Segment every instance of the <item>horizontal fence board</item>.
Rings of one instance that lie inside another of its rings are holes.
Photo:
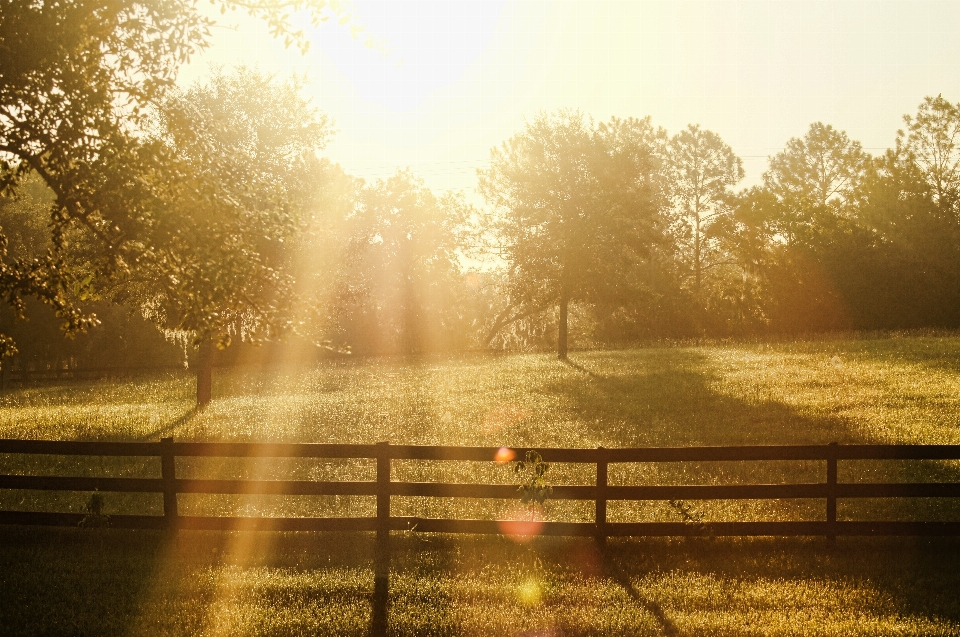
[[[78,513],[40,512],[0,511],[0,524],[9,525],[52,526],[78,527],[87,515]],[[131,515],[118,514],[109,516],[109,527],[113,528],[136,529],[162,529],[166,527],[166,521],[163,516]]]
[[[960,483],[877,483],[873,484],[867,483],[852,484],[846,483],[841,483],[836,486],[836,497],[859,498],[912,497],[960,497]]]
[[[411,482],[390,482],[390,495],[399,496],[477,498],[516,499],[521,497],[520,487],[515,484],[481,484],[459,483]],[[595,498],[596,490],[595,486],[567,485],[557,485],[552,487],[552,492],[548,499],[553,500],[591,500]]]
[[[596,536],[596,525],[592,523],[562,522],[534,522],[519,520],[480,520],[402,517],[397,516],[390,519],[392,530],[404,530],[437,533],[502,534],[521,536],[545,535],[558,536]]]
[[[823,445],[768,445],[764,446],[687,447],[612,448],[604,450],[608,462],[620,463],[625,462],[675,462],[698,461],[737,461],[760,460],[824,460],[831,449]]]
[[[960,459],[960,445],[775,445],[728,447],[669,447],[590,449],[535,448],[545,461],[593,463],[602,458],[610,462],[663,462],[771,460],[824,460],[832,455],[840,459]],[[376,458],[380,452],[378,445],[366,444],[174,442],[173,454],[182,456]],[[159,455],[158,442],[108,442],[0,439],[0,453],[22,453],[63,455],[146,456]],[[383,447],[391,459],[477,461],[493,461],[500,448],[414,445],[388,445]],[[527,448],[512,448],[515,458],[522,459]]]
[[[185,479],[177,479],[175,482],[177,493],[280,495],[340,495],[371,496],[376,495],[376,482],[366,482],[332,481],[328,482],[268,480]]]
[[[675,485],[623,486],[606,486],[606,500],[660,500],[683,499],[699,500],[718,499],[766,499],[789,498],[825,498],[828,494],[828,485],[824,483],[804,484],[725,485]]]
[[[497,459],[497,454],[504,448],[498,447],[489,447],[406,445],[388,445],[390,459],[405,460],[436,460],[459,461],[492,461]],[[528,450],[538,452],[544,461],[553,462],[596,462],[597,456],[597,449],[555,448],[505,448],[513,453],[514,459],[523,460]]]
[[[163,491],[163,480],[159,478],[122,478],[100,477],[69,477],[47,476],[9,475],[0,475],[0,488],[11,489],[46,490],[79,491],[132,492],[140,492],[147,493]]]
[[[333,458],[374,458],[377,454],[377,445],[349,444],[294,443],[223,443],[201,442],[174,442],[171,447],[175,456],[244,457],[294,457]]]
[[[160,447],[158,442],[113,442],[79,441],[30,440],[8,439],[0,439],[0,453],[52,455],[109,456],[160,456]]]
[[[354,518],[311,518],[265,517],[229,517],[207,516],[182,516],[177,519],[176,528],[184,530],[244,531],[338,531],[351,532],[376,530],[377,519],[372,517]]]
[[[960,459],[960,445],[837,445],[837,458],[842,460],[863,459]]]
[[[708,522],[700,523],[678,522],[624,522],[606,523],[604,533],[608,536],[782,536],[825,535],[830,531],[828,522],[810,521],[765,521],[763,522]]]

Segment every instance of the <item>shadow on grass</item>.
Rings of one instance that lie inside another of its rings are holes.
[[[392,635],[531,634],[587,635],[598,634],[698,635],[697,620],[716,616],[729,627],[715,634],[741,634],[728,628],[790,611],[808,619],[833,614],[839,619],[855,615],[863,621],[906,622],[909,634],[951,634],[960,628],[960,541],[893,538],[840,539],[835,550],[819,539],[728,539],[706,540],[638,539],[612,540],[602,554],[588,538],[540,538],[524,546],[499,537],[399,534],[392,538],[389,605],[383,607],[384,632]],[[184,635],[233,630],[233,634],[266,635],[322,634],[368,635],[377,615],[374,570],[375,542],[371,534],[255,534],[247,537],[248,553],[239,556],[226,550],[237,538],[233,533],[182,532],[176,539],[159,532],[108,531],[100,538],[83,530],[16,528],[3,529],[0,546],[0,623],[8,635]],[[516,593],[534,557],[545,589],[535,606],[524,605]],[[789,633],[770,629],[763,634],[796,634],[813,629],[832,635],[830,627],[796,624]],[[921,628],[936,621],[942,632]]]
[[[602,551],[603,571],[605,576],[619,585],[637,605],[641,607],[652,616],[658,623],[663,635],[667,637],[675,637],[679,634],[675,625],[656,601],[641,594],[634,585],[629,574],[622,568],[616,558],[610,555],[605,546]]]
[[[142,435],[133,439],[136,441],[151,441],[169,436],[176,432],[179,428],[188,423],[198,414],[202,412],[203,407],[194,406],[182,415],[159,428],[151,432]]]
[[[789,405],[766,399],[760,392],[746,400],[718,392],[715,388],[721,379],[702,353],[688,350],[655,355],[621,356],[621,361],[570,361],[567,366],[583,375],[573,374],[545,386],[542,391],[564,397],[578,419],[606,446],[675,446],[755,444],[812,444],[869,442],[860,437],[853,422],[837,417],[813,418],[802,414]]]
[[[881,444],[890,442],[870,435],[852,419],[836,417],[811,417],[786,404],[765,398],[745,399],[717,391],[720,379],[701,352],[687,351],[665,356],[650,356],[630,361],[633,365],[601,365],[575,360],[568,365],[582,375],[572,375],[544,389],[567,397],[575,414],[592,437],[607,446],[666,446],[784,444],[824,444],[835,441],[848,444]],[[960,606],[929,578],[945,577],[956,587],[960,582],[954,569],[960,565],[956,540],[845,538],[837,550],[799,548],[778,556],[767,554],[766,559],[779,562],[785,576],[811,577],[818,570],[828,577],[866,577],[911,612],[940,614],[954,621],[960,619]],[[960,504],[955,499],[933,500],[903,498],[869,502],[849,499],[840,501],[840,519],[897,520],[960,520]],[[860,471],[856,461],[841,462],[840,482],[876,481],[893,482],[960,482],[958,463],[938,461],[900,462],[878,461]],[[741,550],[764,540],[742,540],[716,544],[706,540],[692,540],[683,568],[690,568],[690,557],[696,557],[696,568],[706,568],[724,577],[765,575],[752,551]],[[609,557],[609,576],[641,604],[650,604],[634,590],[630,580],[645,569],[629,551],[613,552]],[[863,547],[895,545],[899,557],[872,562],[879,553]],[[771,481],[751,479],[750,471],[733,469],[724,476],[734,483]],[[938,363],[916,357],[915,362],[957,372],[957,362],[944,360]],[[859,353],[859,357],[885,362],[886,347]],[[781,540],[782,547],[809,547],[810,540]],[[659,620],[667,617],[655,602],[647,609]],[[656,466],[661,475],[672,476],[669,463]],[[669,621],[661,621],[665,634],[677,634]],[[893,572],[905,567],[911,574],[902,578]],[[944,564],[937,561],[941,550],[946,549]],[[818,469],[816,483],[825,480]],[[672,564],[661,562],[660,568],[670,569]],[[703,463],[709,475],[711,463]],[[689,480],[675,483],[699,483]],[[849,554],[843,549],[855,547]]]

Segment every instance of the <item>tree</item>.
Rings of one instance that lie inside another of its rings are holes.
[[[0,13],[0,191],[8,196],[16,192],[26,174],[36,173],[50,189],[55,197],[49,211],[52,248],[44,257],[27,262],[4,261],[0,271],[0,293],[17,309],[23,297],[37,297],[53,307],[69,330],[80,330],[96,324],[95,317],[85,314],[70,291],[83,286],[103,287],[117,276],[126,276],[131,266],[141,258],[155,203],[174,172],[168,147],[147,135],[146,129],[174,85],[178,67],[209,42],[211,21],[201,16],[198,0],[119,0],[108,3],[73,0],[8,0]],[[274,34],[305,46],[304,34],[293,27],[292,14],[307,13],[315,23],[333,16],[352,22],[340,0],[226,0],[223,8],[241,9],[266,21]],[[86,243],[88,271],[77,272],[63,255],[68,234]],[[0,355],[13,353],[13,344],[7,338],[0,343]]]
[[[901,161],[913,163],[931,189],[934,201],[944,213],[955,214],[960,194],[960,104],[953,105],[939,95],[935,98],[927,96],[919,107],[916,117],[905,115],[906,131],[898,131],[897,146]]]
[[[858,222],[859,208],[858,194],[866,177],[870,159],[858,142],[852,140],[842,131],[818,122],[812,124],[804,137],[789,139],[784,150],[770,158],[769,169],[763,174],[765,197],[753,197],[753,204],[763,204],[756,210],[767,216],[763,224],[771,231],[764,275],[764,307],[773,328],[782,331],[848,329],[856,325],[857,320],[848,301],[870,286],[864,279],[865,271],[859,267],[869,256],[871,239]]]
[[[701,130],[698,125],[690,125],[671,139],[669,146],[673,194],[680,212],[689,225],[692,242],[690,259],[694,277],[694,295],[699,305],[704,271],[713,265],[710,261],[713,252],[707,231],[709,226],[721,212],[723,203],[728,200],[731,193],[730,189],[744,177],[742,162],[715,132]]]
[[[197,85],[182,94],[171,93],[163,103],[150,141],[167,151],[163,183],[156,185],[142,216],[137,258],[108,292],[114,301],[141,306],[162,329],[183,333],[202,348],[198,370],[198,405],[209,402],[211,395],[212,346],[227,347],[235,336],[251,342],[261,342],[295,328],[295,279],[289,268],[294,237],[304,225],[304,209],[312,197],[313,172],[318,167],[315,152],[323,146],[331,130],[326,119],[301,98],[296,80],[281,84],[268,75],[242,67],[231,74],[216,73],[207,84]]]
[[[628,295],[627,269],[634,266],[660,228],[665,199],[664,156],[665,134],[646,119],[613,120],[597,127],[577,111],[561,111],[553,115],[542,114],[499,148],[491,151],[491,167],[480,173],[480,190],[495,210],[491,224],[508,268],[510,304],[495,323],[501,325],[555,304],[559,307],[558,358],[567,358],[567,320],[569,302],[607,300]]]
[[[462,280],[458,249],[461,244],[461,233],[470,210],[461,197],[451,194],[438,198],[410,171],[402,171],[389,178],[368,185],[360,192],[344,238],[346,244],[337,285],[339,292],[332,308],[337,315],[338,340],[343,339],[353,348],[368,353],[397,352],[415,354],[452,348],[462,341],[468,328],[461,307]]]
[[[815,122],[803,138],[792,138],[787,143],[785,149],[771,158],[769,167],[763,176],[764,186],[779,202],[776,222],[777,230],[789,244],[802,244],[817,240],[816,235],[831,232],[838,220],[851,217],[854,194],[865,176],[869,157],[858,142],[850,140],[845,132],[836,130],[832,126]]]
[[[872,164],[862,191],[861,222],[875,237],[877,251],[882,254],[880,278],[883,282],[871,300],[885,326],[904,327],[936,325],[954,327],[960,320],[960,218],[957,208],[960,191],[960,108],[938,96],[924,98],[915,117],[905,116],[906,130],[898,131],[896,146]]]

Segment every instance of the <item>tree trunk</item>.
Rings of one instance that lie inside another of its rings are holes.
[[[566,292],[562,292],[560,297],[559,308],[558,350],[558,360],[566,360],[568,348],[567,342],[568,330],[568,300]]]
[[[697,311],[701,309],[700,305],[701,301],[701,283],[702,279],[701,270],[701,221],[699,211],[697,209],[695,223],[694,267],[695,273],[695,298],[697,305]]]
[[[211,339],[206,339],[200,344],[199,349],[197,372],[197,407],[204,407],[212,400],[213,355]]]

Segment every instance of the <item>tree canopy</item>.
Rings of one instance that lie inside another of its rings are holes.
[[[567,357],[567,315],[569,302],[607,300],[627,293],[629,268],[661,229],[665,198],[664,159],[665,132],[654,128],[648,119],[615,119],[598,126],[577,111],[561,111],[554,115],[542,114],[499,148],[492,151],[490,168],[480,173],[480,190],[496,210],[492,222],[501,255],[508,267],[509,303],[504,320],[553,305],[559,305],[558,357]]]
[[[149,134],[159,118],[169,133],[175,113],[163,111],[179,102],[171,95],[180,65],[209,43],[212,22],[201,15],[198,0],[119,0],[105,4],[80,0],[8,0],[0,13],[0,192],[13,196],[27,173],[37,174],[54,194],[49,210],[51,241],[50,251],[29,261],[4,259],[0,268],[0,293],[17,309],[25,296],[39,298],[54,308],[69,331],[95,325],[95,317],[83,313],[74,290],[85,287],[97,290],[130,273],[146,255],[147,236],[156,229],[157,203],[170,198],[169,189],[181,165],[169,140]],[[316,23],[335,14],[349,22],[349,15],[340,0],[251,1],[222,3],[224,8],[244,10],[265,20],[275,34],[292,42],[305,43],[301,33],[292,26],[291,15],[306,12]],[[64,254],[70,240],[86,242],[86,266],[78,271]],[[5,338],[0,354],[14,352],[13,342]]]

